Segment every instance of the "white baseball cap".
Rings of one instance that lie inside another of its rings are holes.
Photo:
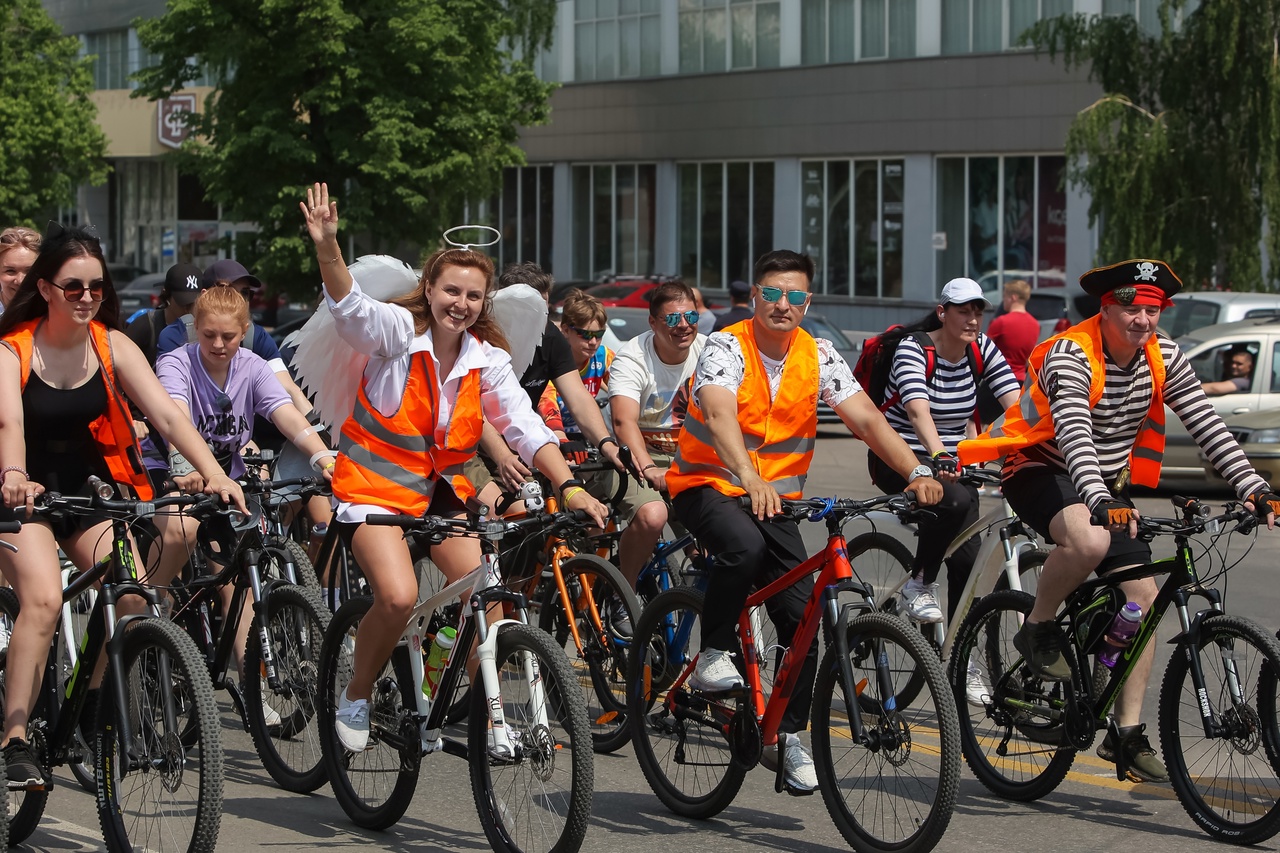
[[[978,283],[972,279],[960,277],[950,280],[943,288],[941,293],[940,304],[964,304],[976,301],[980,301],[989,306],[991,304],[987,299]]]

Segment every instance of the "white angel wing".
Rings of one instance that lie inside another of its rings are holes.
[[[514,284],[497,291],[492,298],[493,312],[507,339],[510,347],[513,371],[517,377],[521,377],[531,362],[534,351],[541,340],[545,329],[548,310],[547,301],[533,288],[526,284]]]
[[[320,419],[333,433],[351,414],[368,357],[355,351],[337,334],[332,315],[323,299],[315,314],[288,340],[297,344],[293,364],[301,388],[311,397]],[[402,261],[386,255],[366,255],[348,267],[364,293],[383,302],[409,292],[417,286],[418,280],[412,269]]]

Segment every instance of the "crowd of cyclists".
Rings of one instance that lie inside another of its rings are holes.
[[[705,604],[687,688],[710,695],[732,694],[747,685],[737,626],[747,598],[810,556],[786,502],[801,499],[817,442],[818,404],[824,402],[867,447],[870,479],[885,495],[907,493],[918,508],[919,539],[901,601],[902,618],[923,625],[944,619],[938,581],[946,555],[946,614],[954,617],[978,550],[977,537],[947,555],[947,546],[978,518],[979,490],[962,479],[964,466],[1002,461],[1002,493],[1022,521],[1051,544],[1030,614],[1013,641],[1036,676],[1053,683],[1072,677],[1054,614],[1086,578],[1151,561],[1129,488],[1157,483],[1169,407],[1250,511],[1273,527],[1280,498],[1254,469],[1211,405],[1184,354],[1156,326],[1181,282],[1165,262],[1136,259],[1092,270],[1079,281],[1103,306],[1097,315],[1009,359],[981,327],[992,305],[972,279],[952,279],[926,317],[878,336],[865,366],[847,364],[831,343],[800,328],[812,300],[813,259],[785,249],[762,254],[749,284],[735,282],[732,322],[707,335],[695,292],[676,279],[651,293],[649,329],[614,351],[603,345],[608,311],[592,296],[575,290],[546,322],[528,368],[518,375],[492,304],[496,290],[523,284],[547,298],[553,280],[534,263],[513,264],[499,274],[487,253],[448,245],[425,258],[416,288],[386,302],[369,295],[342,255],[337,201],[318,183],[299,205],[323,279],[318,312],[330,312],[336,334],[361,358],[353,409],[327,427],[268,333],[251,321],[248,298],[263,284],[235,260],[169,269],[157,308],[124,318],[97,235],[80,228],[7,229],[0,240],[0,496],[19,531],[0,535],[0,569],[21,605],[4,654],[4,758],[10,791],[36,790],[53,782],[28,729],[63,603],[59,554],[84,571],[111,554],[111,518],[38,511],[49,494],[93,496],[103,481],[141,500],[182,493],[211,495],[247,514],[242,453],[273,435],[294,447],[333,493],[304,503],[305,530],[332,525],[362,575],[373,603],[354,637],[354,660],[336,699],[333,727],[341,747],[354,755],[368,749],[376,681],[420,599],[415,563],[424,553],[402,529],[370,520],[378,516],[462,517],[541,476],[556,500],[592,530],[621,529],[611,556],[632,587],[667,527],[692,534],[705,575]],[[795,696],[761,757],[796,795],[820,788],[812,754],[805,743],[820,640],[795,652]],[[1144,731],[1142,708],[1155,651],[1149,646],[1114,710],[1115,724],[1097,751],[1151,783],[1169,776]],[[157,514],[152,535],[135,537],[135,560],[148,584],[168,590],[187,572],[199,526],[183,513]],[[483,562],[480,540],[457,535],[425,543],[425,552],[447,583],[458,582]],[[814,589],[811,578],[768,600],[779,644],[789,647]],[[486,745],[494,762],[515,760],[530,732],[493,724]],[[971,663],[961,704],[990,702],[992,675]],[[630,638],[638,616],[610,599],[602,616],[620,641]],[[1155,601],[1156,583],[1148,576],[1123,583],[1124,595],[1146,609]],[[580,476],[570,464],[593,448],[607,468]],[[251,619],[243,618],[235,649],[241,669]],[[95,663],[88,707],[94,707],[105,666]],[[117,614],[140,613],[144,602],[124,596]],[[280,714],[263,705],[267,726],[280,726]],[[1015,285],[1004,308],[1026,298]]]

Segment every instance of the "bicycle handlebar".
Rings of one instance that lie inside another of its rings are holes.
[[[781,499],[783,516],[814,521],[822,520],[830,516],[849,517],[865,514],[875,509],[884,508],[892,512],[903,513],[915,511],[917,507],[913,497],[908,493],[894,493],[864,500],[832,498]],[[751,506],[751,496],[743,495],[738,498],[739,507],[750,510]]]
[[[104,512],[110,515],[125,515],[150,518],[159,509],[171,507],[182,507],[191,508],[201,504],[222,504],[217,498],[207,495],[178,495],[153,499],[148,501],[104,498],[96,495],[89,497],[63,495],[57,492],[46,492],[36,497],[33,509],[36,515],[64,512],[81,515],[99,512]]]
[[[473,536],[494,540],[499,539],[510,533],[537,527],[553,528],[567,526],[580,527],[593,522],[583,510],[553,512],[536,512],[523,519],[490,519],[486,517],[448,518],[437,516],[413,516],[401,514],[379,514],[367,516],[364,523],[374,526],[389,526],[402,528],[409,534],[428,537],[441,541],[452,536]]]

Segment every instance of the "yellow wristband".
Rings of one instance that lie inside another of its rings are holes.
[[[562,495],[562,501],[567,505],[568,503],[575,494],[579,492],[585,492],[586,488],[576,486],[571,488]]]

